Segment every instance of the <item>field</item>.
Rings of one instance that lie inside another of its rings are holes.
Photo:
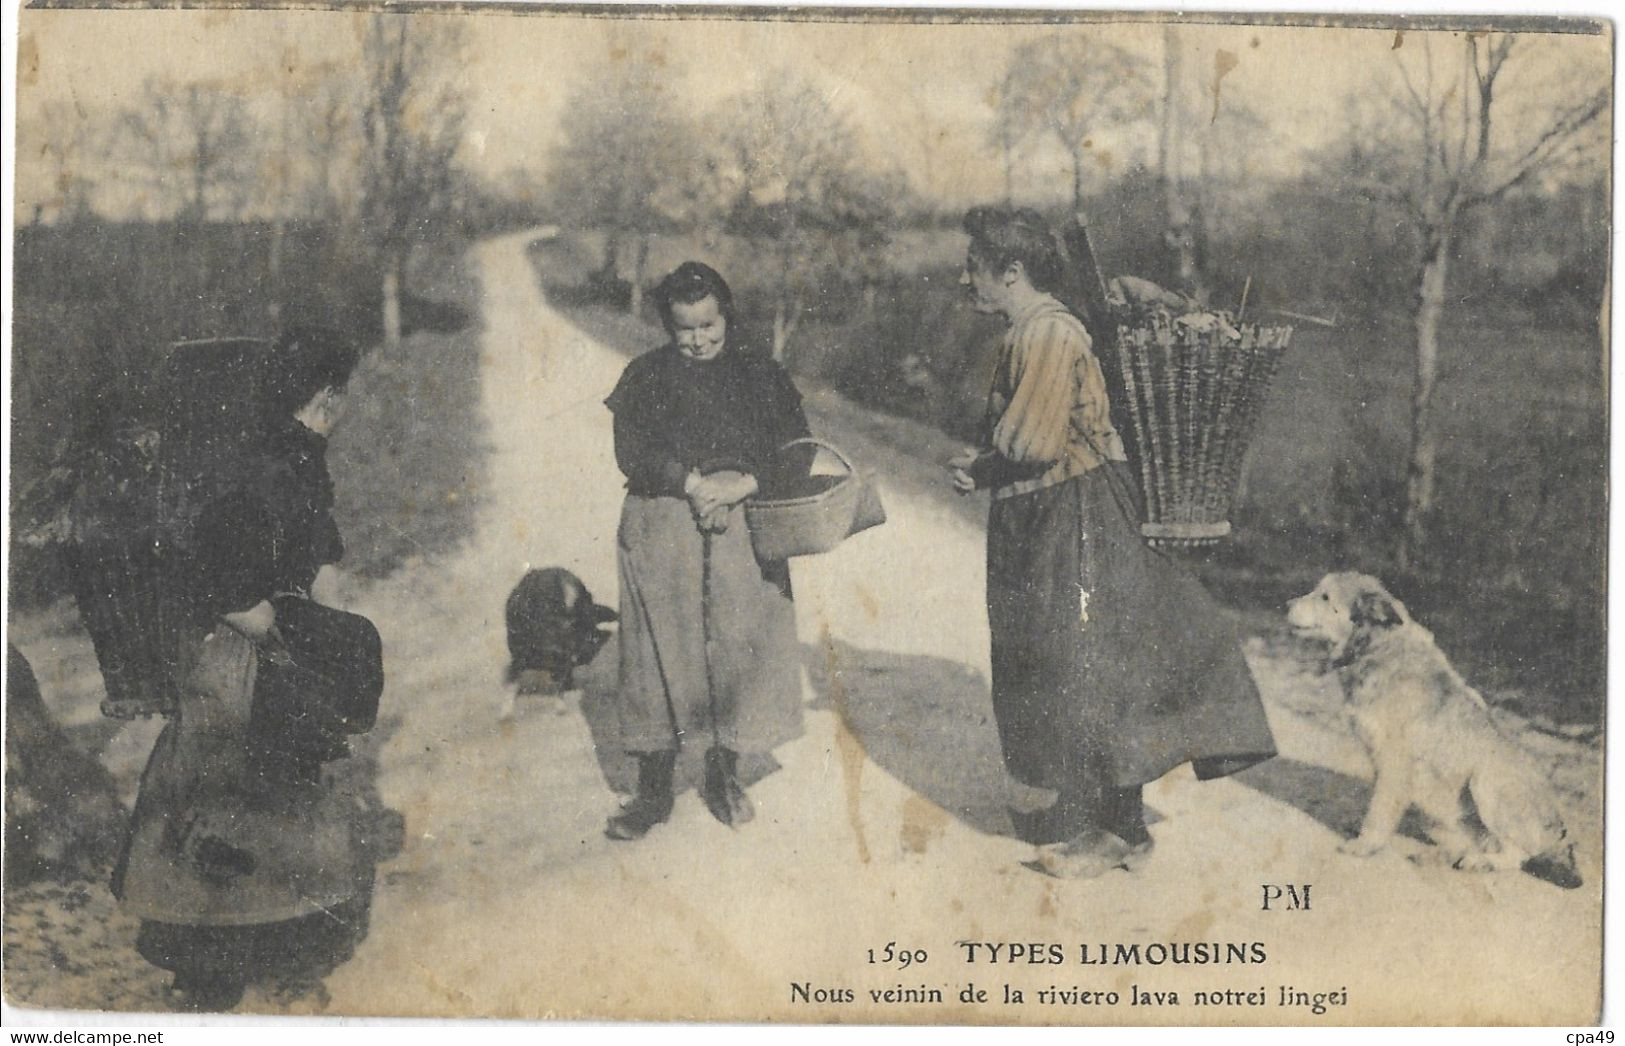
[[[394,353],[378,349],[365,356],[352,381],[346,412],[330,441],[330,465],[337,495],[336,516],[346,543],[345,571],[369,580],[457,547],[470,533],[483,487],[486,446],[480,409],[479,324],[473,320],[479,291],[463,257],[441,253],[422,256],[410,277],[418,293],[458,320],[408,334]]]

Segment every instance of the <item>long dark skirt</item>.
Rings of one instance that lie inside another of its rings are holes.
[[[666,750],[686,744],[717,745],[740,752],[765,752],[799,735],[801,728],[800,656],[788,570],[784,562],[763,564],[755,558],[741,507],[730,510],[727,531],[706,537],[699,532],[686,500],[627,496],[617,540],[620,582],[619,681],[616,703],[623,749],[635,752]]]
[[[176,974],[178,983],[223,982],[277,984],[304,988],[322,980],[353,955],[356,945],[367,933],[371,895],[363,894],[321,913],[270,923],[234,926],[206,926],[143,920],[135,943],[139,953],[152,964]]]
[[[260,772],[250,758],[245,737],[258,663],[252,642],[223,626],[199,644],[196,660],[179,695],[179,714],[162,731],[143,775],[126,847],[113,876],[113,891],[129,914],[164,923],[219,927],[276,923],[329,911],[361,892],[363,870],[352,824],[358,809],[356,800],[322,775],[288,777]]]
[[[112,876],[112,890],[127,912],[142,919],[137,950],[156,966],[177,973],[177,983],[306,982],[317,979],[348,958],[365,929],[372,867],[361,860],[352,824],[360,809],[354,796],[314,766],[303,772],[268,774],[249,758],[245,737],[257,670],[257,654],[247,638],[221,627],[196,645],[195,660],[179,693],[179,714],[162,731],[143,775],[124,850]]]
[[[1108,465],[1054,486],[993,502],[988,527],[988,602],[992,644],[992,697],[1007,769],[1018,782],[1059,794],[1049,809],[1015,816],[1017,833],[1036,844],[1068,839],[1091,827],[1130,836],[1143,833],[1138,787],[1189,761],[1203,779],[1234,772],[1273,755],[1275,748],[1260,698],[1243,658],[1238,631],[1185,567],[1144,545],[1134,517],[1125,466]]]

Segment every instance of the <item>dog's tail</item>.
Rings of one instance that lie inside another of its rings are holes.
[[[1572,842],[1558,849],[1528,859],[1520,866],[1524,872],[1565,889],[1575,889],[1583,885],[1583,880],[1578,871]]]
[[[1511,742],[1503,740],[1494,758],[1487,759],[1473,775],[1469,785],[1472,801],[1483,824],[1509,848],[1510,855],[1529,855],[1518,866],[1531,875],[1570,890],[1583,885],[1575,861],[1572,837],[1564,821],[1551,785],[1529,754]]]

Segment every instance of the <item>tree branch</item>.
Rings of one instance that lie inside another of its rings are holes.
[[[1406,62],[1396,56],[1395,61],[1400,71],[1402,82],[1414,105],[1419,121],[1425,122],[1430,106],[1422,97],[1412,81]]]
[[[1458,86],[1460,97],[1460,122],[1456,141],[1454,170],[1460,172],[1467,168],[1467,152],[1471,121],[1471,107],[1467,80],[1470,73],[1476,76],[1478,65],[1478,52],[1476,38],[1469,38],[1467,46],[1471,61],[1471,70],[1467,63],[1463,63],[1461,81]]]
[[[1465,203],[1474,205],[1495,200],[1525,180],[1554,156],[1582,130],[1606,110],[1608,103],[1608,90],[1603,88],[1571,108],[1541,134],[1510,167],[1500,180],[1488,187],[1470,192],[1465,198]]]

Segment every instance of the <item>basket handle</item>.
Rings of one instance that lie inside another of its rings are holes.
[[[857,475],[857,469],[844,453],[832,444],[816,437],[804,437],[787,442],[779,448],[779,454],[799,445],[811,445],[828,451],[840,462],[850,475]]]

